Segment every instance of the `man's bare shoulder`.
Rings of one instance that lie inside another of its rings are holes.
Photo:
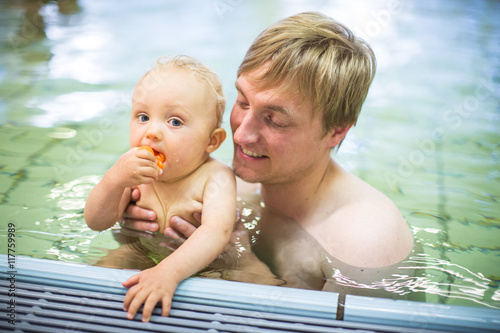
[[[327,239],[323,239],[322,244],[329,253],[338,259],[352,266],[361,267],[383,267],[395,264],[406,258],[413,246],[413,238],[410,228],[394,203],[385,195],[357,177],[346,173],[343,183],[345,197],[330,216],[325,224]]]

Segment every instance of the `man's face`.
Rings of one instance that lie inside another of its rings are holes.
[[[255,79],[263,71],[262,67],[241,76],[236,80],[237,98],[231,114],[231,126],[233,134],[234,146],[233,168],[236,175],[248,182],[259,182],[265,184],[282,184],[292,182],[302,178],[315,170],[315,166],[321,161],[328,159],[331,147],[328,146],[329,135],[323,136],[322,118],[319,112],[313,115],[312,103],[303,102],[297,93],[289,92],[278,92],[278,87],[262,90],[258,90],[258,83]]]

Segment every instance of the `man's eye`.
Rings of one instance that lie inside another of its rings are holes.
[[[145,122],[149,121],[149,117],[147,115],[141,114],[143,115],[139,115],[138,117],[141,122]]]
[[[249,108],[249,104],[245,102],[239,101],[237,101],[237,103],[240,107],[244,109],[248,109]]]
[[[169,124],[175,127],[179,127],[183,125],[182,121],[176,118],[173,118],[168,121]]]
[[[274,127],[279,129],[283,129],[287,127],[287,125],[281,121],[272,117],[273,116],[268,116],[267,119],[270,124]]]

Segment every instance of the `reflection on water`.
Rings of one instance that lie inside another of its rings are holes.
[[[26,106],[30,108],[35,108],[41,111],[39,115],[35,115],[31,118],[33,126],[42,127],[53,127],[60,123],[65,123],[69,121],[75,122],[80,122],[95,118],[106,111],[109,105],[119,98],[116,92],[110,91],[101,91],[99,92],[74,92],[55,96],[51,96],[45,100],[39,98],[35,98],[27,102]]]
[[[4,233],[6,221],[17,223],[19,249],[24,255],[75,262],[95,263],[119,246],[116,232],[95,233],[87,228],[81,213],[89,190],[127,147],[127,125],[131,91],[138,78],[161,55],[184,53],[199,58],[220,73],[230,105],[235,95],[233,87],[236,69],[247,48],[260,31],[278,19],[300,11],[315,10],[322,11],[346,24],[372,44],[378,57],[378,72],[357,126],[349,134],[335,158],[345,167],[391,197],[402,210],[424,252],[410,255],[396,272],[368,282],[327,256],[304,236],[283,246],[298,252],[314,251],[314,260],[300,260],[300,256],[282,259],[297,260],[287,271],[257,248],[262,239],[260,203],[241,202],[242,221],[248,237],[242,231],[233,238],[234,248],[203,276],[243,280],[236,259],[256,264],[247,255],[251,246],[272,269],[267,271],[258,265],[255,271],[263,283],[313,288],[325,283],[324,279],[307,275],[308,270],[315,271],[317,262],[333,266],[328,281],[353,293],[382,293],[401,297],[425,297],[427,302],[494,307],[500,308],[500,149],[500,122],[498,85],[500,52],[500,4],[495,1],[476,1],[472,3],[406,2],[396,9],[387,1],[358,1],[230,2],[223,10],[212,2],[198,1],[189,6],[180,1],[152,2],[129,1],[126,9],[119,0],[102,2],[66,0],[62,1],[0,1],[0,178],[0,233]],[[215,156],[230,164],[232,151],[230,140],[226,140]],[[224,119],[228,131],[229,107]],[[303,275],[298,279],[292,274],[299,271]]]

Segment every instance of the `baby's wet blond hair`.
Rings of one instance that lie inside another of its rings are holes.
[[[216,99],[216,107],[217,127],[221,126],[224,110],[225,112],[226,101],[221,81],[217,74],[198,60],[192,57],[184,55],[173,56],[175,57],[168,56],[160,57],[157,61],[153,69],[144,75],[143,79],[152,71],[158,70],[159,72],[167,71],[173,67],[174,68],[184,69],[192,72],[197,78],[205,81],[211,89]]]

